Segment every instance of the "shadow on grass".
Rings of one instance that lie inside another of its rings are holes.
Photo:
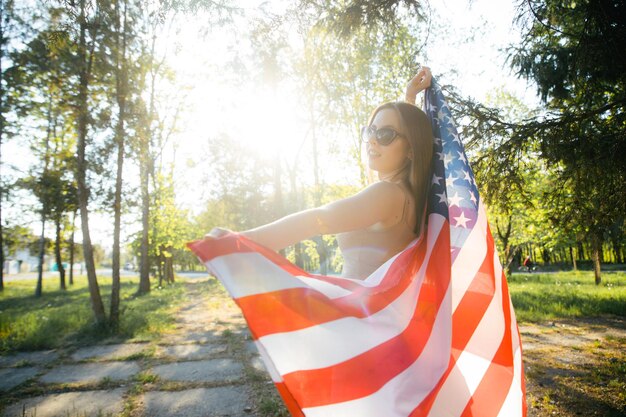
[[[620,360],[603,360],[600,366],[588,364],[571,369],[566,369],[558,362],[552,362],[543,357],[531,361],[533,372],[527,374],[527,379],[533,380],[536,384],[529,405],[534,405],[534,410],[529,410],[529,416],[549,416],[554,415],[569,416],[582,415],[587,416],[620,417],[626,415],[626,407],[624,403],[625,395],[623,390],[625,385],[626,369]]]
[[[68,344],[81,344],[93,343],[113,336],[121,341],[130,338],[150,339],[156,337],[173,323],[170,311],[184,291],[182,284],[177,282],[162,289],[154,286],[150,293],[140,296],[135,295],[137,282],[121,282],[120,323],[118,331],[114,332],[105,324],[97,324],[94,319],[88,286],[71,287],[67,290],[45,291],[42,297],[38,298],[25,289],[16,290],[17,295],[0,297],[0,353],[18,350],[24,351],[55,348]],[[103,304],[108,318],[110,305],[110,283],[99,285]]]

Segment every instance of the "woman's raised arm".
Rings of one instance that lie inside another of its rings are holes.
[[[430,86],[431,81],[432,77],[431,71],[429,67],[421,67],[417,74],[410,80],[406,87],[405,94],[405,101],[415,105],[416,95]]]
[[[365,228],[374,224],[400,215],[404,198],[403,191],[398,185],[385,181],[378,181],[352,196],[318,207],[291,214],[266,225],[240,232],[243,235],[259,243],[276,251],[308,238],[319,235],[340,233]]]

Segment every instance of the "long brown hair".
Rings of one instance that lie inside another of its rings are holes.
[[[402,179],[412,192],[415,197],[416,224],[413,232],[420,236],[423,218],[432,176],[432,161],[434,140],[431,123],[426,114],[415,105],[405,102],[387,102],[377,107],[370,116],[368,123],[370,126],[379,111],[389,108],[393,109],[400,115],[400,119],[404,126],[407,137],[413,156],[396,175]]]

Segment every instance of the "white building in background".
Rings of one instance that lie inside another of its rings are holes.
[[[38,258],[30,254],[29,250],[25,248],[17,250],[14,254],[10,254],[5,257],[3,268],[4,273],[9,274],[16,274],[22,272],[29,272],[38,270]]]

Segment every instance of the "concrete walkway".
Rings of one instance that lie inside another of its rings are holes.
[[[176,317],[176,331],[152,343],[112,343],[86,347],[24,353],[0,357],[0,415],[4,417],[74,417],[97,416],[160,417],[262,416],[270,413],[279,415],[284,412],[280,400],[251,340],[240,311],[229,298],[216,294],[216,282],[207,277],[186,282],[187,299]]]

